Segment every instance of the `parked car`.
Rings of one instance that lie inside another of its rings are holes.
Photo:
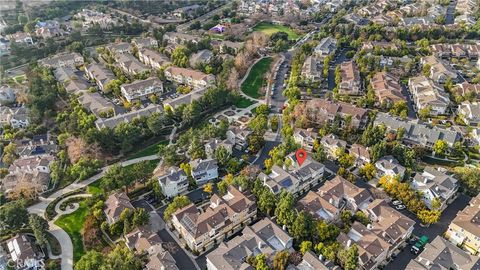
[[[397,205],[394,207],[398,210],[402,210],[406,208],[405,206],[400,204],[401,205]]]
[[[394,205],[398,205],[402,204],[402,202],[398,200],[395,200],[391,203]]]

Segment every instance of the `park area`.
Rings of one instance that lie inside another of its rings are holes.
[[[251,69],[247,77],[243,82],[241,86],[242,92],[251,97],[256,99],[262,96],[259,92],[263,84],[266,80],[264,78],[266,73],[270,70],[270,66],[273,60],[270,56],[262,59],[256,63],[254,65]]]
[[[266,34],[270,36],[278,32],[284,32],[288,34],[288,39],[290,40],[294,40],[299,39],[301,35],[297,34],[293,29],[287,26],[283,25],[275,24],[268,22],[261,22],[254,26],[253,31],[259,31]]]
[[[79,208],[74,212],[70,214],[64,215],[58,218],[55,222],[55,224],[63,229],[70,237],[72,241],[74,254],[74,262],[78,261],[85,252],[84,249],[82,237],[82,233],[81,233],[86,216],[89,211],[85,201],[79,203]]]

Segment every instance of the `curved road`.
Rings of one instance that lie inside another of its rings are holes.
[[[28,212],[31,214],[37,214],[44,217],[47,206],[60,196],[85,187],[103,177],[106,171],[111,165],[102,168],[99,173],[81,182],[75,182],[62,189],[59,190],[46,198],[41,197],[39,202],[27,208]],[[62,253],[61,254],[61,270],[69,270],[73,269],[73,246],[70,238],[66,232],[58,226],[54,224],[55,219],[49,222],[49,232],[57,239],[61,246]],[[157,155],[152,155],[125,161],[121,163],[123,167],[141,162],[142,161],[159,159]],[[61,215],[57,215],[58,218]]]

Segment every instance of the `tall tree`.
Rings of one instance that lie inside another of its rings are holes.
[[[36,243],[41,246],[46,246],[47,242],[47,232],[49,228],[48,222],[43,218],[35,214],[33,214],[29,216],[29,225],[33,232],[36,239]]]

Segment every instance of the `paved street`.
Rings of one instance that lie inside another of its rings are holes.
[[[407,86],[402,84],[401,85],[402,93],[404,96],[407,104],[408,110],[408,117],[414,119],[416,118],[416,112],[414,107],[414,103],[410,94]]]
[[[192,270],[197,268],[190,258],[185,252],[182,248],[181,249],[172,237],[165,229],[159,231],[159,235],[161,239],[165,242],[170,242],[174,243],[177,247],[175,252],[172,252],[172,256],[173,256],[176,262],[177,267],[180,269],[187,269]]]
[[[460,194],[458,198],[443,212],[439,222],[427,228],[421,227],[417,218],[413,214],[406,210],[402,210],[401,212],[409,217],[413,219],[417,222],[414,228],[413,233],[418,236],[427,235],[431,242],[436,236],[441,235],[446,231],[451,221],[454,219],[458,212],[462,210],[467,206],[470,199],[467,195]],[[410,260],[414,259],[416,255],[410,252],[410,246],[407,246],[392,262],[385,267],[386,270],[392,270],[405,269]]]

